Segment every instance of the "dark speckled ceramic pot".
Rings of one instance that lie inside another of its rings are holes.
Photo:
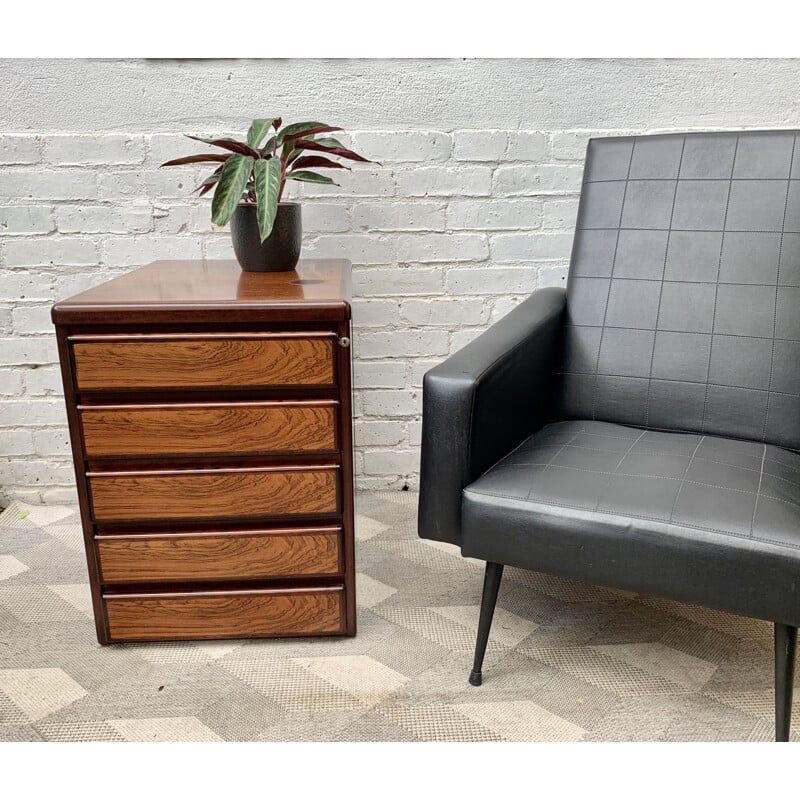
[[[278,207],[272,231],[267,239],[262,243],[260,238],[255,204],[239,204],[230,221],[232,241],[236,257],[243,270],[256,272],[293,271],[299,259],[302,241],[301,208],[298,203],[281,203]]]

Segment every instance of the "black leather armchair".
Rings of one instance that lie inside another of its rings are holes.
[[[751,131],[594,139],[589,143],[567,289],[541,289],[466,347],[427,373],[424,380],[419,535],[460,545],[463,555],[487,561],[474,665],[469,682],[480,685],[482,664],[504,565],[527,568],[756,617],[775,622],[776,740],[788,740],[797,629],[800,619],[800,135],[794,131]]]

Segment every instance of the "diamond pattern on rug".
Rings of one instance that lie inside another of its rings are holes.
[[[51,622],[62,622],[78,618],[83,618],[83,614],[71,604],[45,586],[20,586],[12,589],[6,588],[0,589],[0,607],[6,608],[16,617],[26,624],[37,624]]]
[[[126,740],[124,736],[108,722],[49,722],[39,723],[37,727],[46,741],[71,742],[86,742],[103,741],[122,742]]]
[[[22,742],[43,741],[43,737],[33,725],[4,725],[0,724],[0,741],[9,742]]]
[[[652,694],[641,694],[637,696],[622,696],[619,703],[595,725],[591,726],[585,738],[586,741],[661,741],[668,729],[680,720],[690,716],[690,710],[686,695]]]
[[[637,596],[634,593],[602,587],[570,579],[566,579],[520,569],[510,568],[504,571],[504,578],[522,584],[523,586],[567,603],[580,602],[617,602],[622,599],[629,599]]]
[[[234,661],[224,664],[225,669],[243,682],[259,690],[286,709],[292,711],[301,711],[311,709],[330,711],[363,708],[362,704],[354,697],[291,660],[265,659],[258,661]]]
[[[410,731],[417,740],[425,742],[438,741],[472,742],[495,741],[502,741],[502,737],[495,732],[459,713],[455,707],[443,705],[417,706],[404,706],[396,705],[381,708],[381,713],[393,722]]]
[[[29,719],[28,715],[4,692],[0,691],[0,725],[21,725],[27,723]]]
[[[373,610],[378,614],[393,622],[406,628],[423,637],[452,651],[471,652],[475,645],[475,634],[473,629],[448,619],[437,613],[437,608],[403,608],[384,606]],[[486,652],[503,648],[502,642],[490,638]]]
[[[773,630],[772,624],[763,620],[752,619],[720,611],[658,598],[642,598],[642,604],[666,611],[674,615],[690,620],[699,624],[741,637],[766,638],[772,640]]]
[[[420,540],[423,544],[463,560],[464,563],[475,565],[483,569],[486,563],[470,557],[462,557],[460,549],[457,545],[451,543],[432,540]]]
[[[58,540],[65,546],[72,550],[82,553],[84,552],[84,538],[80,524],[72,524],[68,525],[54,525],[48,526],[45,530],[46,533]]]
[[[0,514],[0,526],[4,528],[14,529],[29,528],[37,528],[36,524],[30,519],[30,507],[18,501],[12,501]]]
[[[98,646],[95,635],[81,527],[74,507],[41,508],[13,502],[0,516],[0,741],[573,741],[765,741],[773,738],[772,627],[769,623],[509,567],[505,570],[479,688],[468,683],[478,622],[484,564],[462,558],[456,546],[419,540],[416,533],[416,496],[411,492],[359,493],[356,549],[358,628],[357,637],[251,639]],[[800,692],[796,693],[793,740],[800,740]]]
[[[48,586],[47,588],[63,599],[73,607],[88,617],[93,617],[93,609],[90,588],[88,583],[82,583],[80,584],[64,584]]]
[[[397,589],[373,578],[359,571],[356,575],[356,596],[358,607],[371,608],[387,599],[396,593]]]
[[[507,611],[498,605],[495,610],[492,624],[491,637],[497,644],[511,648],[517,645],[531,635],[539,625],[531,621],[518,616]],[[438,607],[432,609],[436,614],[466,627],[473,631],[472,646],[477,632],[480,610],[480,606],[460,606]]]
[[[683,620],[668,630],[659,640],[662,644],[713,664],[718,665],[726,661],[738,645],[738,639],[731,634],[715,629],[706,628],[698,624],[687,624]]]
[[[222,640],[220,641],[199,641],[195,643],[196,648],[206,655],[211,660],[217,660],[226,656],[242,646],[243,641],[239,640]]]
[[[389,526],[369,517],[359,514],[355,514],[355,540],[361,542],[366,541],[377,535],[382,533],[389,529]]]
[[[38,720],[82,698],[88,693],[61,669],[53,668],[38,669],[0,670],[0,690],[33,721]]]
[[[107,723],[120,734],[126,742],[194,742],[223,741],[218,736],[195,717],[161,718],[129,719],[111,719]]]
[[[23,563],[13,556],[7,555],[0,555],[0,580],[5,580],[28,570],[29,566]]]
[[[373,706],[393,694],[408,682],[409,678],[368,656],[355,655],[353,656],[323,657],[291,660],[328,682],[351,695],[366,706]]]
[[[585,730],[561,718],[530,701],[510,701],[510,702],[455,704],[454,710],[497,734],[505,741],[576,741],[581,739],[587,734]]]
[[[773,689],[759,691],[722,692],[712,691],[705,691],[705,696],[725,705],[755,717],[771,717],[774,712],[774,694]],[[798,719],[800,714],[800,698],[796,693],[793,699],[792,708],[792,719]]]
[[[655,642],[596,646],[592,648],[645,671],[691,690],[699,690],[708,682],[716,669],[715,665]]]
[[[384,537],[375,544],[382,549],[413,562],[423,564],[429,568],[445,571],[449,569],[469,569],[478,574],[482,574],[485,564],[474,559],[466,559],[461,556],[459,550],[449,547],[443,550],[435,547],[430,547],[427,541],[416,538],[411,540],[391,539]]]
[[[600,687],[619,694],[681,693],[687,690],[683,686],[660,676],[649,673],[637,666],[631,665],[592,648],[522,648],[518,651],[529,657]]]
[[[536,694],[537,704],[559,717],[564,719],[587,731],[599,724],[620,705],[621,696],[615,693],[589,683],[564,672],[555,672]]]
[[[132,654],[153,664],[193,664],[209,662],[223,657],[241,646],[242,642],[236,640],[216,642],[172,642],[148,643],[127,643],[119,646]]]
[[[672,723],[661,737],[662,741],[740,741],[749,739],[754,727],[753,718],[746,713],[735,713],[728,707],[707,698],[690,698],[686,714]]]
[[[287,716],[285,710],[276,702],[252,687],[240,683],[238,687],[204,708],[197,715],[201,722],[226,741],[261,741],[267,739],[265,732],[279,725]]]
[[[56,523],[70,516],[74,513],[74,508],[66,506],[31,505],[23,503],[18,503],[22,512],[28,511],[28,520],[38,527],[45,527]]]

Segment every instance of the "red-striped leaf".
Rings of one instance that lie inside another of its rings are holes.
[[[276,137],[274,136],[270,136],[259,150],[262,158],[264,158],[272,154],[275,143]]]
[[[324,137],[313,140],[327,147],[345,147],[338,139],[331,137]]]
[[[302,139],[295,141],[295,148],[299,150],[309,150],[320,151],[357,161],[369,163],[369,160],[346,148],[342,147],[329,147],[317,141]]]
[[[330,177],[321,175],[310,171],[302,171],[291,172],[286,175],[286,179],[291,179],[303,182],[309,182],[313,183],[338,185]]]
[[[212,204],[212,224],[221,227],[228,223],[244,193],[255,161],[252,157],[237,154],[229,159],[224,166],[217,185]]]
[[[218,139],[212,139],[190,135],[186,135],[191,139],[222,148],[232,152],[252,157],[256,159],[260,157],[258,151],[250,147],[246,144],[235,140],[226,138]]]
[[[323,133],[344,130],[340,127],[323,125],[287,135],[284,135],[283,140],[285,142],[297,139],[301,137],[310,137],[319,133]]]
[[[269,130],[274,126],[280,125],[280,118],[261,118],[253,120],[247,134],[247,145],[255,149],[257,149]]]
[[[351,168],[343,164],[333,161],[322,156],[304,156],[293,162],[293,169],[314,168],[338,168],[351,170]]]
[[[257,208],[256,212],[259,228],[262,244],[270,234],[272,230],[278,206],[278,198],[281,186],[281,164],[279,158],[261,159],[255,162],[255,192],[257,199]]]
[[[215,154],[199,154],[175,159],[165,162],[159,166],[163,166],[161,167],[195,163],[208,162],[224,162],[230,157],[229,155]]]
[[[306,122],[296,123],[286,126],[278,135],[278,145],[280,146],[287,137],[294,137],[295,134],[301,134],[314,128],[327,127],[326,123],[310,121],[312,122]]]
[[[224,166],[224,165],[217,168],[211,175],[206,177],[194,191],[200,191],[200,196],[206,193],[218,180]]]

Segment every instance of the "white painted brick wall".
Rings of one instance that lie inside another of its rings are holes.
[[[98,175],[94,171],[86,169],[43,169],[36,171],[27,169],[4,168],[0,188],[0,203],[9,203],[18,204],[24,200],[47,201],[76,200],[94,200],[97,196]]]
[[[0,208],[0,233],[4,235],[23,234],[48,233],[54,230],[53,214],[50,208],[46,206],[7,206]]]
[[[587,138],[669,128],[677,105],[668,97],[650,98],[651,125],[622,130],[619,123],[632,109],[628,88],[605,129],[594,110],[560,111],[563,92],[531,96],[500,114],[503,104],[487,89],[494,111],[483,119],[473,96],[436,98],[444,110],[441,120],[429,112],[429,124],[385,125],[393,118],[386,99],[379,108],[373,95],[366,96],[353,126],[340,113],[323,114],[352,128],[345,141],[377,162],[334,175],[341,187],[293,186],[290,195],[303,200],[304,256],[349,258],[353,263],[355,429],[357,483],[365,489],[417,484],[423,373],[500,319],[538,287],[565,284]],[[239,130],[232,117],[205,118],[175,109],[175,118],[193,122],[171,124],[168,110],[159,110],[157,122],[136,131],[128,124],[96,122],[91,131],[76,117],[62,129],[55,118],[47,129],[26,123],[24,130],[3,127],[1,107],[0,162],[0,502],[13,497],[46,502],[72,502],[74,483],[55,342],[49,317],[52,302],[160,258],[232,258],[229,232],[210,230],[210,201],[190,193],[211,169],[201,165],[159,170],[162,161],[204,150],[204,145],[186,139],[180,131],[229,135]],[[753,126],[759,118],[745,115],[739,119],[733,110],[709,127]],[[78,108],[93,89],[74,90]],[[545,118],[544,130],[519,120]],[[148,108],[125,110],[129,120]],[[449,74],[450,62],[430,67]],[[213,112],[204,97],[200,114]],[[518,62],[513,70],[528,71],[527,62]],[[763,68],[741,63],[742,72]],[[494,81],[495,63],[485,73]]]
[[[38,163],[41,159],[41,140],[39,136],[23,135],[5,135],[0,143],[0,164],[5,165],[32,164]]]
[[[140,135],[120,135],[112,134],[84,135],[68,134],[70,135],[49,135],[44,138],[44,160],[55,165],[78,165],[141,164],[144,159],[144,137]]]

